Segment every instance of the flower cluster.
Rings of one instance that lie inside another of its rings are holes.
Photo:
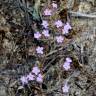
[[[69,57],[67,57],[63,65],[63,67],[67,72],[70,68],[70,64],[72,63],[72,59]],[[68,93],[69,91],[70,86],[69,88],[68,83],[69,82],[67,82],[63,85],[62,89],[63,93]]]
[[[52,10],[48,8],[44,10],[44,15],[47,16],[51,16],[52,14]],[[53,2],[51,6],[52,6],[53,9],[57,9],[57,4]]]
[[[60,35],[56,35],[55,38],[55,39],[58,45],[59,44],[60,44],[64,42],[64,35],[68,34],[70,29],[72,29],[71,25],[70,25],[67,21],[65,25],[62,21],[63,20],[58,19],[56,20],[51,24],[55,27],[55,28],[59,30],[60,28],[62,33]],[[20,80],[24,86],[24,84],[28,84],[29,81],[35,81],[39,83],[42,83],[43,81],[43,77],[40,70],[37,66],[34,66],[31,72],[26,76],[22,76],[20,79]],[[40,32],[38,31],[34,33],[34,38],[36,38],[38,40],[43,37],[45,38],[49,38],[51,35],[49,31],[50,21],[46,20],[43,20],[41,24],[42,25],[42,29],[44,29]],[[63,68],[67,71],[69,70],[71,66],[70,66],[72,62],[72,59],[69,57],[67,57],[63,65]],[[45,18],[47,15],[47,17],[50,16],[48,17],[52,16],[54,11],[51,10],[51,8],[47,8],[44,10],[44,14]],[[35,50],[37,54],[42,54],[40,55],[44,54],[44,47],[38,46],[37,45]],[[68,93],[69,91],[69,87],[67,83],[65,83],[62,88],[63,93]],[[53,2],[52,4],[52,8],[54,9],[58,9],[56,8],[58,7],[57,4]]]
[[[34,68],[33,66],[32,72],[30,72],[27,76],[23,76],[20,78],[20,82],[21,81],[23,85],[28,83],[28,81],[33,81],[34,80],[38,82],[38,83],[42,83],[43,81],[43,77],[41,73],[40,74],[40,70],[36,65]]]
[[[34,38],[39,39],[41,38],[42,34],[45,36],[45,37],[49,37],[50,36],[49,31],[50,30],[45,30],[45,28],[42,32],[42,33],[41,35],[40,32],[38,32],[34,33]]]
[[[64,35],[68,34],[70,29],[72,29],[71,25],[67,22],[66,24],[62,24],[64,23],[59,19],[57,20],[55,20],[53,24],[55,26],[57,27],[55,28],[61,28],[62,34],[63,35]],[[49,37],[50,36],[48,31],[49,23],[47,20],[43,20],[42,24],[40,25],[44,26],[42,27],[46,29],[47,28],[46,32],[45,30],[42,32],[45,32],[45,34],[43,33],[45,37]],[[45,9],[44,14],[45,12],[45,16],[51,16],[52,15],[51,12],[53,13],[55,12],[50,9],[49,11],[49,9]],[[57,36],[56,39],[57,43],[62,43],[64,39],[63,36]],[[53,2],[52,4],[53,8],[57,8],[57,4]]]
[[[72,61],[71,58],[67,57],[65,63],[64,61],[63,67],[65,70],[69,70],[70,69],[70,65]]]
[[[53,23],[54,27],[58,28],[56,29],[61,28],[62,30],[60,31],[62,31],[62,35],[60,35],[56,36],[55,39],[58,44],[59,44],[63,43],[64,39],[64,36],[61,36],[64,34],[68,34],[69,33],[69,29],[73,29],[72,28],[68,22],[65,24],[59,19],[57,21],[56,19]],[[49,30],[49,21],[47,20],[42,20],[42,24],[41,24],[43,28],[42,32],[38,32],[38,31],[34,33],[34,38],[39,39],[43,36],[46,38],[49,38],[50,37]],[[51,8],[46,8],[44,11],[44,16],[46,17],[47,15],[47,17],[52,15],[54,12],[53,8],[54,9],[57,9],[57,5],[56,2],[53,2],[51,6],[53,7]],[[44,48],[39,46],[36,48],[36,53],[39,54],[44,54],[44,51],[43,53]],[[65,63],[64,67],[66,65]]]

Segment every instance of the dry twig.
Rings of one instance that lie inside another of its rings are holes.
[[[81,17],[92,18],[96,18],[96,15],[92,14],[86,14],[78,12],[69,11],[68,13],[73,16],[77,17]]]

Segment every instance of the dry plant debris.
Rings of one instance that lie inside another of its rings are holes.
[[[96,96],[96,39],[96,0],[40,0],[1,0],[0,3],[0,96]]]

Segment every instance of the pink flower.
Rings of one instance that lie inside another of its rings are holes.
[[[68,62],[64,62],[63,67],[65,70],[69,70],[70,68],[70,63]]]
[[[45,48],[41,47],[38,46],[36,49],[36,52],[39,54],[43,54],[43,49]]]
[[[52,5],[53,8],[57,8],[57,4],[53,2]]]
[[[33,73],[36,75],[39,73],[40,73],[40,69],[37,67],[33,67],[32,72]]]
[[[56,20],[58,21],[55,21],[54,25],[58,28],[63,26],[63,24],[61,20]]]
[[[22,76],[20,79],[23,85],[28,83],[27,77],[26,76]]]
[[[50,36],[49,31],[50,30],[43,30],[42,34],[46,37],[49,37]]]
[[[51,16],[52,15],[52,11],[49,9],[45,9],[44,14],[46,16]]]
[[[63,93],[68,93],[69,92],[69,88],[71,88],[67,85],[69,84],[66,84],[62,87]]]
[[[41,25],[45,28],[48,28],[49,24],[48,25],[48,21],[44,20],[43,21]]]
[[[57,43],[62,43],[64,39],[63,36],[56,36],[56,39]]]
[[[35,33],[34,34],[34,38],[39,39],[41,36],[42,35],[38,32],[37,32]]]
[[[36,79],[38,83],[39,82],[42,83],[43,81],[43,77],[40,73]]]
[[[65,24],[63,31],[62,29],[63,33],[64,34],[68,34],[69,33],[69,29],[73,29],[72,28],[68,22],[67,21],[66,26]]]
[[[66,58],[66,62],[71,63],[72,61],[72,59],[68,57]]]
[[[27,78],[29,81],[34,80],[34,74],[33,76],[30,72],[27,76]]]
[[[68,30],[64,29],[62,29],[62,33],[64,34],[68,34],[70,32]]]

